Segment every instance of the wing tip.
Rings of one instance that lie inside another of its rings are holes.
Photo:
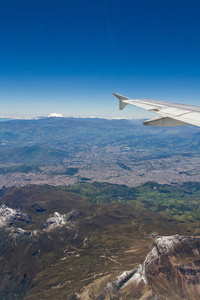
[[[119,109],[121,110],[125,109],[123,108],[128,104],[124,102],[124,100],[128,100],[130,99],[126,97],[116,93],[113,93],[113,95],[119,99]]]

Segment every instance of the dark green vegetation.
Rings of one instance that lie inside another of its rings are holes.
[[[87,293],[87,285],[93,284],[94,299],[107,282],[111,280],[125,270],[129,270],[134,268],[143,261],[147,254],[151,250],[154,240],[148,237],[149,233],[156,232],[160,235],[170,235],[174,234],[195,235],[200,233],[199,221],[200,217],[200,184],[188,183],[182,186],[173,187],[150,182],[137,188],[130,188],[123,186],[104,183],[95,183],[91,184],[85,183],[68,187],[35,186],[30,185],[22,188],[5,188],[0,191],[0,202],[14,209],[19,208],[30,217],[25,219],[15,219],[13,223],[6,227],[11,229],[1,229],[0,242],[0,299],[77,299],[77,294]],[[55,211],[61,214],[65,214],[74,209],[78,210],[78,214],[72,217],[66,225],[47,231],[43,230],[43,224]],[[15,234],[17,226],[27,231],[33,235]],[[37,230],[37,235],[33,234],[33,230]]]
[[[153,182],[149,182],[137,188],[129,188],[124,185],[114,185],[106,183],[98,183],[96,182],[92,184],[81,184],[65,188],[64,186],[57,189],[59,189],[68,191],[86,198],[93,203],[125,203],[129,204],[133,203],[138,207],[142,208],[150,212],[158,212],[168,219],[168,222],[176,221],[180,223],[189,222],[191,223],[200,221],[200,183],[185,183],[179,186],[161,185]],[[198,225],[195,232],[200,234],[200,228]]]
[[[30,165],[21,164],[23,165],[8,167],[4,167],[0,168],[0,174],[17,173],[19,172],[20,173],[38,172],[41,172],[41,170],[38,165],[34,165],[28,166]]]
[[[71,167],[73,168],[67,168],[63,171],[53,171],[49,174],[54,175],[68,175],[72,176],[78,173],[78,168],[75,168]]]

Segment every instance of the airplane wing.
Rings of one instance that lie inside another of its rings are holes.
[[[147,110],[159,114],[159,116],[152,119],[148,120],[143,123],[144,125],[155,126],[160,126],[164,127],[171,126],[178,126],[191,124],[200,127],[200,108],[199,106],[179,104],[180,103],[173,103],[154,100],[142,99],[130,99],[119,94],[113,93],[119,100],[119,110],[123,110],[126,105],[130,104]]]

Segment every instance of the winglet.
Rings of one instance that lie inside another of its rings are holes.
[[[124,100],[131,100],[128,98],[123,96],[116,93],[113,93],[113,95],[117,97],[119,100],[119,109],[121,110],[125,109],[123,108],[129,103],[124,102]]]

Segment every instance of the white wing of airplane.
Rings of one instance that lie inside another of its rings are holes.
[[[200,126],[200,106],[188,105],[159,101],[155,100],[141,99],[130,99],[119,94],[113,93],[119,100],[119,110],[123,110],[126,105],[130,104],[147,110],[159,114],[159,116],[152,119],[148,120],[143,123],[144,125],[155,126],[164,126],[162,127],[171,126],[178,126],[191,124],[196,126]]]

